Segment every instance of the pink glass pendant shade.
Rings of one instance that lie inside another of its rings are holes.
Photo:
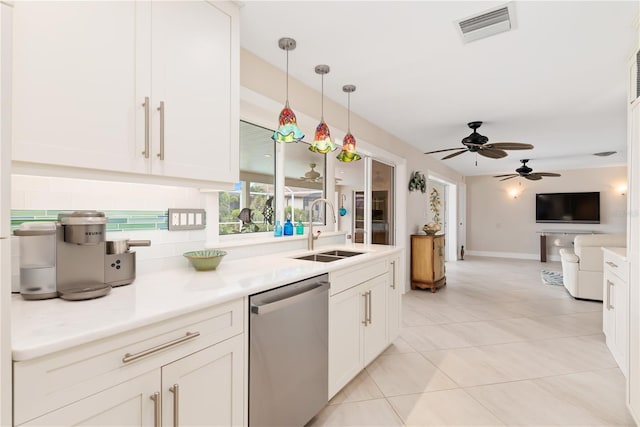
[[[331,138],[329,128],[323,119],[316,128],[314,142],[309,148],[309,150],[315,152],[323,154],[336,150],[337,148]]]
[[[350,162],[360,160],[361,156],[356,152],[356,142],[355,138],[351,133],[347,133],[343,140],[343,144],[341,152],[338,154],[337,159],[343,162]]]
[[[297,124],[297,120],[294,112],[289,106],[288,99],[279,116],[279,128],[273,133],[272,139],[277,142],[283,142],[288,143],[297,142],[303,139],[305,136],[299,128]]]
[[[353,85],[345,85],[342,90],[348,94],[348,120],[347,133],[343,139],[343,143],[342,148],[340,152],[336,157],[339,161],[346,162],[350,162],[359,160],[363,157],[357,153],[356,148],[356,141],[355,137],[351,134],[350,129],[350,94],[356,90],[356,87]]]
[[[277,142],[296,143],[303,139],[305,135],[301,131],[297,124],[297,120],[295,114],[289,105],[288,94],[288,77],[289,73],[288,56],[289,51],[296,49],[296,42],[293,38],[280,38],[278,42],[279,47],[286,52],[286,100],[285,105],[279,116],[279,127],[272,136],[272,139]]]

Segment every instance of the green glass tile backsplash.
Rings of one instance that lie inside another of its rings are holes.
[[[113,211],[103,211],[109,220],[106,228],[108,232],[112,232],[125,230],[129,231],[134,230],[168,230],[168,211],[146,211],[124,210],[115,210]],[[56,221],[59,212],[66,212],[59,210],[11,210],[11,225],[12,229],[16,229],[24,222]]]

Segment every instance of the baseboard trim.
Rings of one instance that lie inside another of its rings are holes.
[[[471,256],[487,257],[506,258],[515,259],[538,260],[540,259],[540,255],[536,253],[536,254],[505,252],[483,251],[469,250],[465,253]],[[560,255],[548,255],[547,257],[548,261],[555,261],[560,262],[561,260]]]

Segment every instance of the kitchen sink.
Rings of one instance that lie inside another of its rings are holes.
[[[325,252],[321,252],[322,255],[327,255],[331,256],[344,257],[342,258],[350,257],[362,254],[364,252],[358,252],[339,250],[333,250],[331,251]]]
[[[362,254],[364,252],[357,252],[337,250],[330,251],[314,254],[297,257],[294,259],[306,260],[320,262],[329,262],[338,261],[350,257]]]
[[[294,258],[296,259],[305,260],[320,262],[330,262],[337,261],[345,258],[343,257],[320,254],[312,254],[310,255],[303,256]]]

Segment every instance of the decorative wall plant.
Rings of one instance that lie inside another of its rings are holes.
[[[420,190],[422,193],[426,193],[426,181],[425,176],[418,171],[415,171],[411,176],[408,187],[410,191],[416,191]]]

